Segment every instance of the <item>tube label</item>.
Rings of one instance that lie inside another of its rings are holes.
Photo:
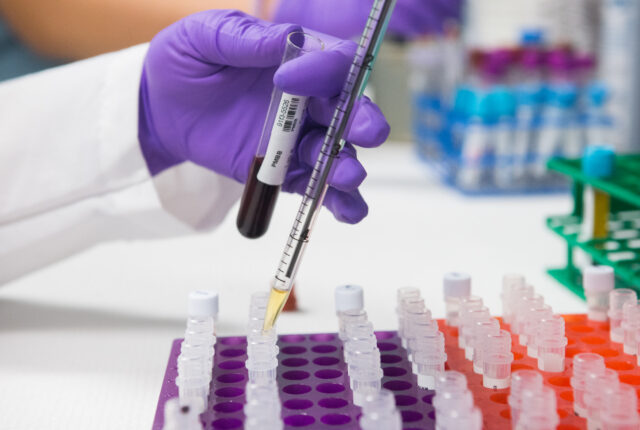
[[[296,144],[302,121],[302,117],[307,101],[307,97],[293,95],[283,92],[274,122],[263,162],[257,175],[257,179],[261,182],[269,185],[278,186],[283,184]]]

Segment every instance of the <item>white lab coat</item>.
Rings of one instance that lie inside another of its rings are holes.
[[[139,147],[137,136],[139,81],[147,44],[127,49],[0,83],[0,284],[62,259],[100,242],[111,240],[161,237],[214,228],[220,222],[241,194],[241,184],[190,163],[184,163],[151,178]]]

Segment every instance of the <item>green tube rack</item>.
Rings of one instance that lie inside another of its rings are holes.
[[[615,172],[613,176],[605,179],[599,179],[586,176],[582,171],[582,159],[551,159],[548,163],[548,168],[568,176],[573,182],[573,211],[570,215],[551,216],[546,219],[547,227],[567,242],[567,262],[564,268],[549,269],[548,274],[579,296],[584,298],[581,273],[574,263],[574,249],[578,248],[588,254],[595,264],[613,266],[616,276],[616,287],[633,288],[640,293],[640,154],[629,155],[617,155],[615,161]],[[580,240],[583,212],[583,193],[585,186],[590,186],[609,194],[611,200],[608,224],[608,236],[602,239]]]

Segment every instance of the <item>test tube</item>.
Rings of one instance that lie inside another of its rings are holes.
[[[362,409],[362,415],[359,422],[362,430],[402,430],[402,419],[395,403],[395,397],[392,392],[382,389],[379,392],[366,396]]]
[[[354,324],[367,321],[367,313],[362,309],[355,309],[353,310],[347,310],[342,313],[342,321],[341,330],[339,334],[339,338],[344,342],[348,340],[346,332],[347,328],[350,324]]]
[[[523,341],[527,348],[528,357],[537,358],[536,337],[540,322],[541,321],[552,316],[553,312],[549,305],[542,304],[531,308],[525,313],[523,331],[520,335],[520,344],[523,345]]]
[[[284,181],[302,124],[303,116],[307,102],[307,97],[286,93],[274,86],[256,155],[251,165],[241,201],[236,223],[238,229],[242,235],[248,238],[258,238],[267,231],[274,209],[280,187]],[[285,50],[281,64],[295,59],[310,52],[324,50],[324,43],[314,36],[301,32],[293,32],[288,35]]]
[[[595,321],[606,321],[609,307],[609,293],[615,288],[615,278],[613,268],[609,266],[588,266],[583,271],[583,286],[588,308],[588,319]]]
[[[584,398],[586,391],[586,385],[587,377],[590,373],[601,374],[604,372],[605,366],[604,358],[598,354],[592,353],[579,353],[574,356],[573,361],[573,372],[570,383],[574,393],[574,411],[578,416],[585,417],[587,412]]]
[[[637,351],[637,345],[636,334],[640,329],[640,306],[637,301],[628,301],[623,306],[623,318],[621,326],[623,331],[623,351],[625,354],[634,355]]]
[[[458,347],[464,350],[465,346],[465,340],[463,334],[464,329],[464,325],[468,317],[468,313],[474,309],[481,308],[483,307],[483,300],[481,297],[470,295],[472,296],[464,297],[460,300],[459,314],[458,323],[459,323],[458,330]]]
[[[490,353],[488,352],[484,354],[483,361],[483,385],[485,388],[500,389],[509,387],[511,375],[511,364],[513,361],[514,357],[512,353],[508,352]]]
[[[524,332],[524,328],[526,324],[526,318],[530,309],[539,307],[544,305],[544,297],[538,294],[534,294],[526,296],[520,298],[516,298],[515,305],[516,309],[516,313],[514,317],[514,322],[512,325],[512,332],[519,335],[519,342],[522,346],[526,346],[527,338],[526,334]]]
[[[472,394],[468,388],[466,376],[460,372],[454,371],[446,371],[436,376],[435,381],[435,395],[433,399],[433,404],[436,414],[436,421],[441,416],[452,410],[459,409],[472,409],[474,402]]]
[[[478,374],[482,374],[483,370],[483,356],[488,336],[498,334],[500,333],[500,325],[497,319],[491,318],[485,321],[480,321],[475,323],[472,343],[473,355],[472,359],[473,361],[473,371]],[[510,335],[509,338],[509,347],[506,352],[510,352]]]
[[[636,303],[637,299],[636,293],[634,290],[623,288],[611,290],[609,296],[609,309],[608,314],[610,326],[610,338],[612,342],[619,343],[623,343],[624,339],[624,333],[622,328],[623,310],[623,305],[628,302]]]
[[[247,402],[244,407],[245,418],[244,427],[245,430],[283,430],[284,424],[281,415],[281,407],[277,384],[274,380],[262,384],[248,383],[246,387],[246,394]]]
[[[611,202],[611,199],[608,193],[604,191],[587,184],[584,188],[583,193],[582,230],[579,236],[579,240],[583,241],[606,238],[608,234],[608,225]],[[582,171],[583,175],[590,179],[605,179],[610,177],[614,174],[615,166],[615,154],[612,146],[602,145],[590,145],[585,149],[582,161]]]
[[[536,430],[555,430],[559,423],[559,418],[557,410],[557,401],[555,391],[550,387],[544,385],[536,390],[525,390],[522,394],[522,403],[525,407],[522,408],[518,421],[517,429]]]
[[[469,296],[471,291],[471,277],[466,273],[453,272],[445,274],[443,281],[443,288],[445,300],[446,312],[446,324],[453,327],[458,327],[458,322],[460,302],[461,298]]]
[[[397,300],[396,313],[398,320],[398,335],[401,339],[404,338],[404,317],[403,300],[407,298],[415,298],[420,299],[420,289],[413,287],[402,287],[397,290]]]
[[[473,341],[475,333],[474,331],[476,323],[484,321],[489,321],[491,318],[488,307],[484,307],[470,310],[467,312],[465,320],[462,327],[462,331],[461,335],[464,337],[465,351],[465,358],[468,360],[473,360],[473,354],[474,348]]]
[[[489,328],[485,326],[485,329],[482,334],[482,339],[474,350],[473,371],[478,374],[483,374],[484,370],[484,357],[489,354],[494,353],[507,353],[511,352],[511,336],[509,331],[499,329],[499,325],[497,328]]]

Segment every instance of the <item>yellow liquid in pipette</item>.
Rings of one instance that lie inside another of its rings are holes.
[[[280,290],[272,287],[267,305],[264,323],[263,327],[263,331],[268,331],[272,329],[287,300],[289,296],[290,290],[286,291]]]

